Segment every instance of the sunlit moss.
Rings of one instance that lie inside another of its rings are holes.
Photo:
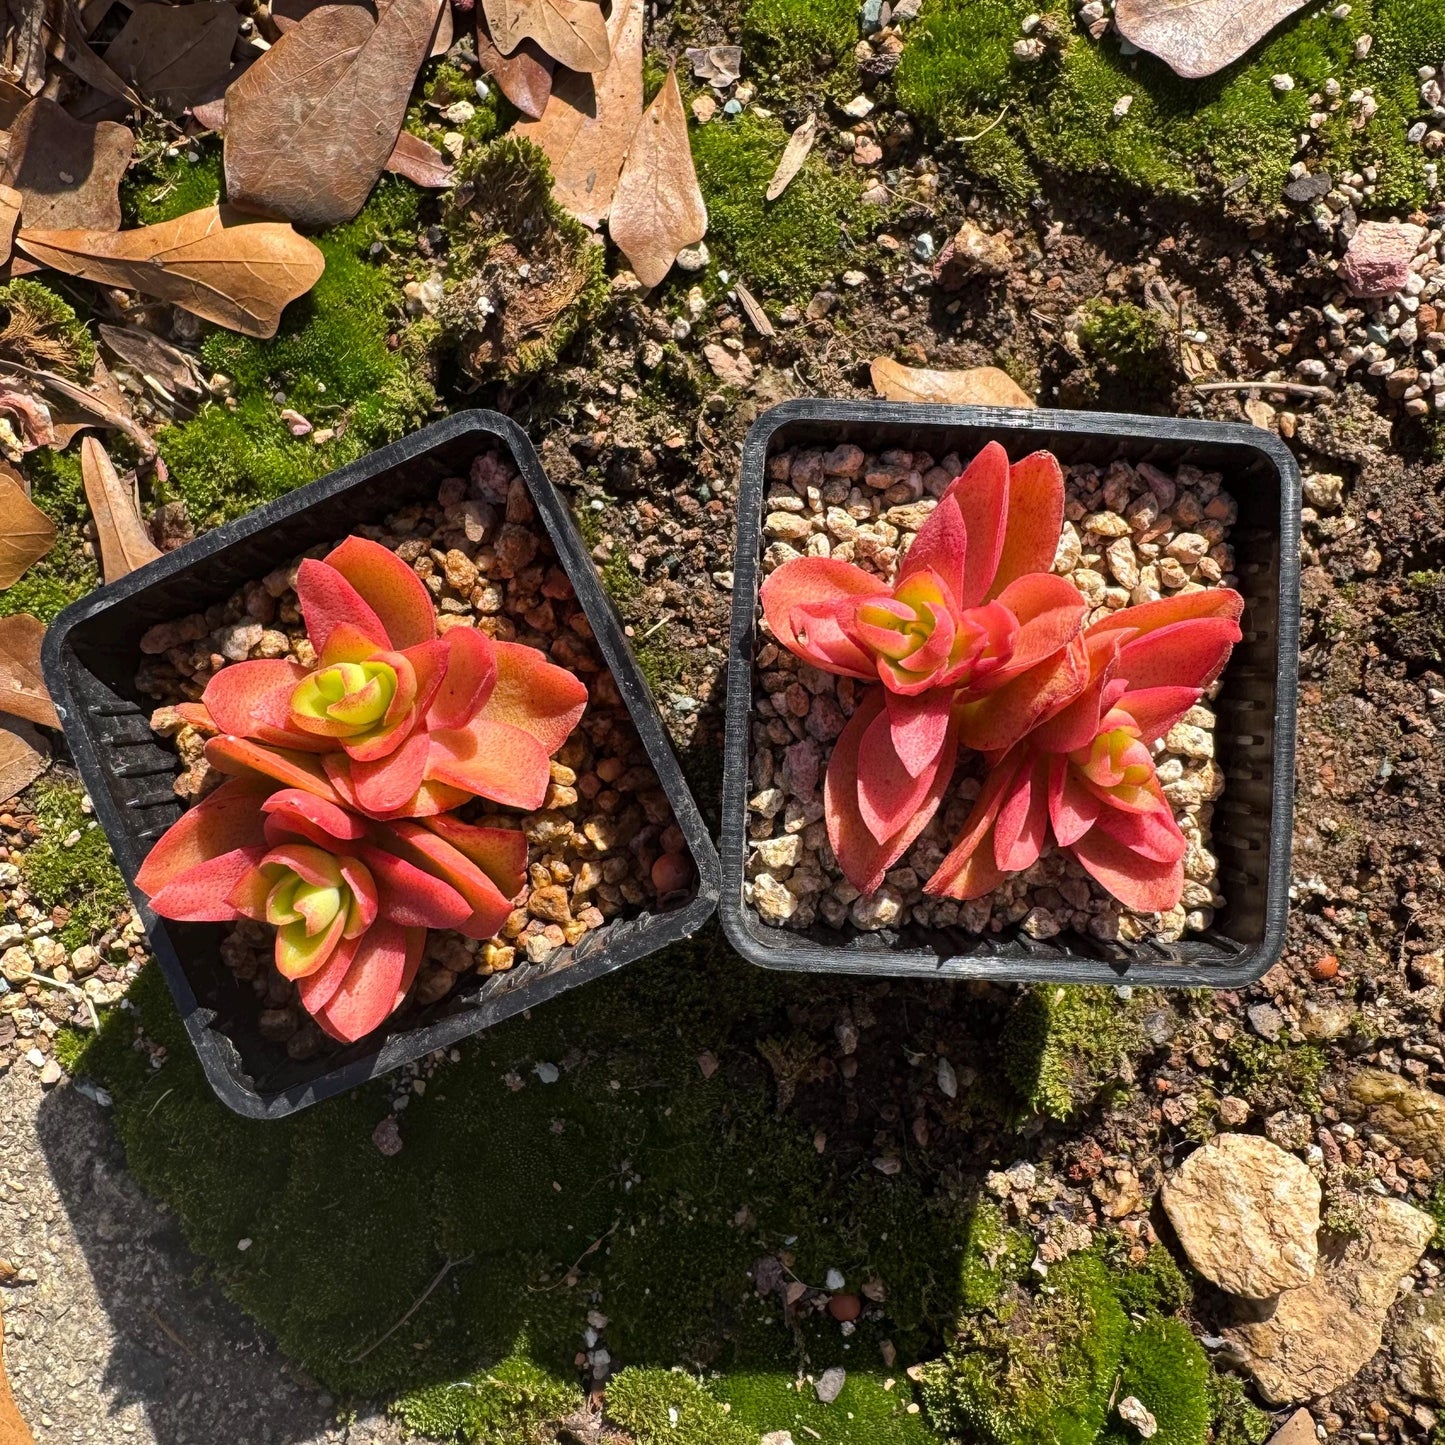
[[[84,792],[78,783],[63,777],[49,777],[37,783],[32,795],[42,836],[25,850],[21,871],[25,886],[38,904],[47,911],[61,906],[69,911],[69,921],[58,930],[57,937],[70,949],[93,941],[101,932],[122,920],[129,906],[129,897],[102,830],[82,808]]]

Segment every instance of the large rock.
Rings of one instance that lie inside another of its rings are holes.
[[[985,232],[970,220],[965,220],[958,232],[946,243],[934,263],[933,276],[940,289],[951,292],[958,290],[973,276],[998,276],[1006,274],[1012,263],[1012,251],[1007,239],[1001,235]]]
[[[1428,235],[1424,228],[1411,223],[1365,221],[1358,226],[1339,269],[1339,274],[1353,296],[1360,297],[1380,297],[1397,293],[1406,284],[1411,262]]]
[[[1321,1192],[1318,1182],[1300,1160],[1264,1137],[1226,1132],[1193,1153],[1163,1188],[1162,1203],[1193,1267],[1229,1293],[1252,1299],[1266,1299],[1309,1281],[1315,1273]]]
[[[1427,1300],[1411,1298],[1403,1310],[1404,1318],[1395,1329],[1392,1352],[1397,1363],[1400,1385],[1411,1395],[1439,1404],[1445,1404],[1445,1295],[1437,1293]]]
[[[1397,1295],[1401,1279],[1416,1264],[1434,1233],[1433,1218],[1399,1200],[1372,1198],[1363,1209],[1360,1235],[1325,1253],[1311,1282],[1254,1307],[1255,1317],[1225,1330],[1225,1336],[1241,1355],[1264,1398],[1272,1404],[1293,1403],[1329,1393],[1351,1380],[1379,1349],[1386,1316]]]
[[[1354,1075],[1349,1082],[1346,1103],[1349,1116],[1386,1135],[1411,1155],[1423,1159],[1435,1170],[1445,1166],[1445,1097],[1413,1084],[1398,1075],[1379,1069],[1365,1069]]]

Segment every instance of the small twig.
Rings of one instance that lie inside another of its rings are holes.
[[[956,142],[963,144],[973,143],[989,133],[1003,121],[1009,109],[1009,103],[1006,101],[997,118],[976,135],[953,137]]]
[[[1336,395],[1329,387],[1282,381],[1218,381],[1212,382],[1193,383],[1194,390],[1202,392],[1275,390],[1291,395],[1319,398],[1331,398]]]
[[[529,1292],[537,1293],[550,1292],[561,1286],[583,1261],[598,1250],[604,1241],[614,1233],[620,1225],[617,1221],[611,1227],[588,1246],[564,1275],[562,1280],[553,1285],[540,1288],[528,1287]]]
[[[440,1270],[423,1292],[401,1318],[367,1348],[349,1359],[346,1363],[355,1364],[364,1359],[400,1328],[404,1326],[435,1290],[446,1276],[454,1267],[471,1262],[473,1254],[460,1259],[448,1259]]]
[[[171,1092],[174,1092],[174,1086],[169,1088],[159,1096],[148,1111],[146,1116],[147,1122],[158,1107]]]
[[[195,1358],[195,1353],[183,1338],[167,1324],[165,1320],[154,1310],[147,1308],[145,1312],[170,1340],[187,1354]]]
[[[23,975],[24,979],[29,980],[65,991],[82,999],[86,1004],[94,1032],[98,1034],[100,1030],[99,1018],[92,999],[80,988],[68,982],[59,980],[41,973],[30,971]]]

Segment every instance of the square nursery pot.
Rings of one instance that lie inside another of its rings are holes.
[[[1288,903],[1298,671],[1300,481],[1295,461],[1277,437],[1250,426],[1113,414],[804,399],[780,405],[755,422],[745,444],[739,500],[728,681],[721,851],[723,882],[719,911],[728,940],[750,962],[774,969],[960,980],[1238,987],[1262,977],[1282,952]],[[1212,844],[1226,901],[1208,932],[1174,942],[1108,943],[1072,932],[1038,941],[1015,930],[989,936],[913,925],[872,933],[815,922],[807,931],[766,925],[744,898],[753,683],[766,470],[770,455],[800,445],[834,446],[852,442],[873,453],[897,447],[970,457],[992,439],[1002,443],[1012,461],[1041,448],[1053,451],[1065,468],[1074,463],[1149,462],[1167,471],[1185,462],[1223,473],[1240,515],[1231,535],[1245,607],[1242,641],[1234,650],[1217,700],[1216,761],[1225,773],[1225,791],[1215,805]]]
[[[68,608],[48,630],[42,666],[69,745],[206,1074],[220,1100],[245,1117],[279,1118],[395,1068],[693,934],[715,907],[720,887],[717,856],[626,638],[562,498],[548,479],[528,438],[512,420],[488,411],[458,413],[213,531]],[[147,851],[184,809],[171,788],[180,760],[147,724],[152,705],[135,688],[140,638],[151,625],[201,611],[314,545],[343,538],[358,524],[377,521],[410,503],[434,497],[443,478],[467,474],[473,457],[487,448],[510,454],[579,599],[690,850],[697,874],[693,893],[679,908],[612,921],[540,965],[524,964],[486,978],[468,974],[446,1000],[393,1018],[370,1036],[327,1055],[297,1063],[258,1032],[259,1000],[220,960],[221,925],[177,923],[154,916],[132,882]]]

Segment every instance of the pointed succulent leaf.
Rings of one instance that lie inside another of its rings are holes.
[[[477,716],[490,722],[508,725],[534,737],[548,758],[560,748],[575,727],[587,706],[587,687],[569,671],[547,661],[537,649],[512,642],[493,642],[497,665],[497,678]]]
[[[1009,472],[1008,511],[1004,541],[989,595],[997,596],[1012,582],[1031,573],[1051,573],[1062,529],[1065,495],[1063,474],[1057,459],[1048,451],[1038,451],[1013,464]]]
[[[349,967],[326,1003],[315,1011],[316,1020],[333,1036],[344,1042],[353,1042],[379,1026],[396,1009],[407,964],[408,948],[407,930],[399,924],[380,919],[359,941]]]
[[[455,627],[446,632],[437,644],[444,649],[444,674],[429,703],[428,726],[442,729],[463,727],[482,707],[496,684],[498,669],[496,645],[487,635],[472,627]]]
[[[1007,663],[991,679],[994,686],[1050,659],[1080,633],[1087,610],[1087,604],[1075,585],[1066,578],[1047,573],[1036,573],[1017,579],[1004,588],[996,600],[1018,619],[1018,632],[1013,651]]]
[[[996,754],[1007,750],[1034,728],[1041,718],[1046,718],[1073,699],[1088,680],[1088,662],[1083,640],[1077,637],[1055,655],[960,709],[960,745],[977,751]],[[1092,737],[1094,724],[1087,736]]]
[[[352,756],[349,767],[349,777],[358,805],[368,814],[385,815],[405,807],[418,791],[425,777],[431,748],[431,739],[426,732],[415,732],[395,751],[374,761],[364,761]]]
[[[339,625],[345,624],[368,637],[378,650],[392,646],[387,631],[377,614],[341,573],[324,562],[308,558],[301,563],[297,576],[296,590],[308,637],[319,655],[327,650],[332,631]]]
[[[505,894],[485,869],[440,833],[417,823],[398,821],[387,826],[386,833],[378,833],[387,848],[456,890],[466,900],[470,916],[455,927],[466,936],[482,939],[491,937],[499,931],[511,910],[511,899],[521,890],[525,877],[521,871],[503,880],[517,884]],[[452,837],[467,837],[463,831],[469,825],[457,824],[451,829]],[[484,852],[493,852],[496,846],[489,842],[481,845]],[[466,839],[475,847],[479,840]]]
[[[427,763],[427,779],[530,812],[541,806],[550,780],[550,765],[547,751],[531,732],[479,715],[466,729],[440,730],[430,734],[431,748]]]
[[[968,538],[962,511],[953,497],[944,497],[937,505],[917,533],[899,568],[900,580],[918,571],[929,570],[941,579],[947,590],[949,608],[956,610],[965,588],[965,572]]]
[[[1095,826],[1082,835],[1070,848],[1076,859],[1097,882],[1127,907],[1146,912],[1164,912],[1176,906],[1182,894],[1183,878],[1183,861],[1165,862],[1145,858],[1119,842],[1102,828]]]
[[[151,898],[172,880],[203,863],[237,849],[263,847],[265,842],[261,804],[271,790],[270,784],[254,778],[229,780],[187,811],[158,839],[144,860],[135,878],[136,887]]]
[[[894,748],[887,708],[879,712],[862,736],[857,755],[857,807],[862,821],[875,840],[881,843],[896,836],[909,822],[918,806],[934,791],[943,748],[922,766],[917,776],[912,776]]]
[[[804,659],[829,672],[870,680],[877,674],[871,657],[843,634],[829,608],[833,604],[848,604],[849,616],[858,599],[890,596],[891,589],[880,579],[847,562],[829,558],[804,557],[782,564],[764,582],[759,596],[767,623],[780,644]],[[800,637],[796,623],[806,617],[806,632]],[[821,621],[832,621],[830,627],[818,628]]]
[[[314,1017],[323,1009],[333,996],[350,969],[361,941],[361,935],[349,938],[345,932],[320,968],[296,981],[298,994],[304,1008]]]
[[[1037,861],[1046,838],[1049,818],[1048,763],[1046,758],[1031,755],[1026,757],[1003,796],[994,823],[993,855],[997,867],[1007,873],[1023,872]]]
[[[379,543],[351,535],[325,558],[325,564],[341,575],[380,620],[384,630],[382,645],[401,651],[436,637],[435,609],[425,585],[409,565]]]
[[[994,850],[994,827],[1001,805],[1022,769],[1030,765],[1027,750],[1022,746],[1015,748],[997,762],[987,775],[982,789],[955,845],[925,885],[925,892],[931,896],[952,898],[964,901],[983,896],[999,886],[1005,877],[996,864]]]
[[[209,740],[205,748],[206,761],[216,770],[229,775],[270,778],[285,787],[302,789],[334,802],[342,801],[326,779],[325,765],[331,755],[318,755],[266,746],[234,735],[222,735]]]
[[[273,793],[261,803],[262,811],[281,833],[289,832],[324,847],[332,847],[334,843],[354,840],[365,836],[366,828],[364,822],[345,809],[332,802],[300,789],[284,789]]]
[[[177,921],[198,922],[231,922],[240,916],[238,909],[228,901],[229,896],[244,877],[257,867],[266,850],[258,845],[237,848],[195,864],[185,871],[174,875],[150,895],[150,907],[157,915]]]
[[[361,844],[357,854],[376,881],[379,914],[382,919],[408,927],[456,929],[470,917],[471,907],[459,891],[446,880],[432,874],[390,851],[370,844]]]
[[[291,696],[308,672],[299,664],[283,659],[261,659],[230,664],[216,673],[207,684],[202,701],[217,730],[301,750],[323,750],[328,745],[316,743],[292,725]]]
[[[448,843],[487,875],[506,899],[515,898],[525,885],[528,847],[525,834],[518,828],[466,824],[448,814],[424,819],[424,826]]]
[[[1002,553],[1008,524],[1010,471],[1006,452],[998,442],[989,442],[972,460],[945,492],[945,499],[952,499],[961,510],[967,535],[965,577],[959,604],[965,607],[978,606],[990,597]]]
[[[907,696],[890,690],[886,692],[886,709],[892,748],[906,773],[915,779],[937,759],[947,737],[951,714],[951,693],[946,689],[936,689],[913,696]]]

